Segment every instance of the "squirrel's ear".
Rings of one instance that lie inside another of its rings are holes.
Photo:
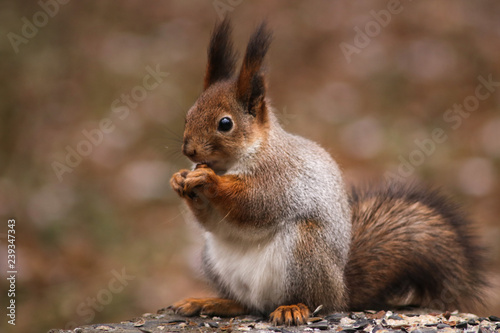
[[[238,77],[236,90],[238,99],[244,106],[248,112],[254,116],[261,114],[260,110],[264,107],[264,102],[266,87],[264,75],[261,70],[262,63],[269,47],[271,39],[271,33],[267,28],[263,21],[250,38],[240,72]]]
[[[204,82],[204,91],[212,84],[218,81],[230,78],[234,71],[236,56],[233,50],[232,42],[230,37],[231,33],[231,28],[229,19],[226,17],[224,20],[216,25],[212,34],[208,50],[208,60]]]

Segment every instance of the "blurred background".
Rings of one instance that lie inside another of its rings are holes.
[[[350,185],[397,177],[436,185],[452,196],[476,222],[481,243],[488,247],[488,270],[493,286],[481,315],[500,314],[500,82],[500,3],[495,1],[288,1],[258,1],[230,0],[147,2],[137,0],[115,1],[93,1],[43,0],[38,2],[0,1],[1,56],[0,107],[0,278],[2,308],[7,307],[7,219],[16,218],[16,302],[17,308],[16,327],[10,326],[3,314],[0,331],[34,332],[100,322],[119,321],[159,309],[185,297],[212,294],[199,273],[200,232],[168,184],[171,174],[190,165],[179,151],[185,114],[201,91],[210,32],[216,20],[228,14],[233,20],[235,44],[242,54],[252,29],[265,17],[274,31],[274,40],[267,59],[270,98],[285,129],[318,142],[331,152],[343,169]]]

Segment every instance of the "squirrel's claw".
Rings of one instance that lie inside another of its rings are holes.
[[[305,324],[309,316],[310,312],[307,306],[301,303],[294,305],[288,305],[280,306],[274,311],[270,315],[270,321],[272,321],[273,325],[300,325]]]
[[[189,172],[189,170],[184,169],[174,174],[170,180],[170,184],[173,189],[178,195],[182,197],[185,196],[184,190],[184,186],[186,177]]]

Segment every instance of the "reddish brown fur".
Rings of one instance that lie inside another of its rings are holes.
[[[267,116],[261,115],[258,122],[253,121],[255,117],[246,112],[240,101],[236,98],[235,81],[231,80],[216,83],[204,91],[193,107],[187,114],[183,150],[185,154],[197,163],[205,163],[217,172],[226,171],[227,166],[237,162],[241,152],[258,139],[265,140],[269,126]],[[230,116],[235,124],[235,128],[228,134],[217,133],[218,122],[225,116]],[[211,110],[211,112],[201,113],[196,110]],[[215,160],[219,164],[212,164]],[[264,104],[257,104],[263,107]],[[263,111],[258,114],[266,113]]]
[[[219,209],[230,221],[251,221],[251,216],[248,216],[249,212],[243,208],[248,196],[247,192],[248,188],[240,177],[233,175],[227,175],[219,176],[215,174],[213,170],[207,167],[201,167],[186,174],[183,170],[175,174],[172,181],[174,189],[183,197],[187,199],[187,202],[192,211],[197,215],[198,220],[203,221],[204,216],[198,214],[207,214],[207,203],[203,201],[208,198],[211,204],[215,209]]]
[[[370,193],[353,194],[358,197],[352,200],[352,239],[350,256],[345,275],[349,291],[350,308],[359,309],[387,307],[408,304],[437,309],[456,310],[472,310],[480,301],[481,289],[484,285],[481,272],[483,268],[480,250],[475,244],[467,223],[447,201],[436,193],[409,187],[394,186]]]

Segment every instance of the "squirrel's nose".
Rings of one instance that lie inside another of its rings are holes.
[[[188,157],[190,158],[194,158],[196,155],[196,150],[194,149],[184,149],[183,153]]]
[[[183,146],[182,148],[183,154],[187,156],[188,158],[192,158],[196,156],[196,149],[189,144],[188,140],[184,140]]]

